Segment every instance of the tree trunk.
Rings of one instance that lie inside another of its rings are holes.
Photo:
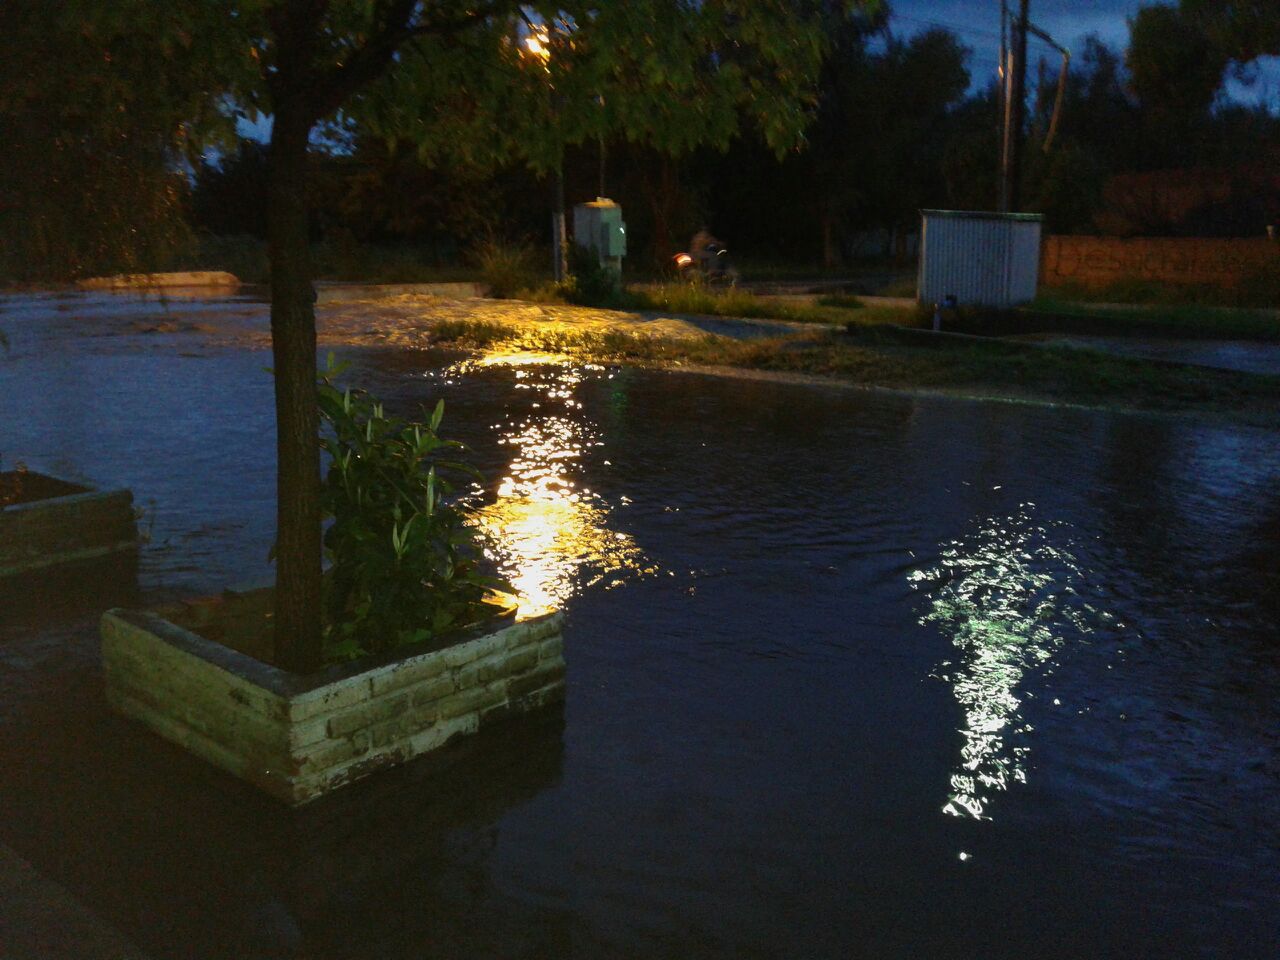
[[[829,205],[823,204],[820,214],[820,219],[823,265],[827,269],[833,269],[839,265],[839,258],[835,244],[834,231],[834,224],[835,216]]]
[[[652,233],[652,251],[655,265],[660,268],[669,267],[672,255],[676,252],[675,223],[678,216],[677,206],[682,200],[678,167],[666,154],[659,154],[655,160],[658,172],[656,183],[651,176],[651,165],[644,164],[641,175],[653,222]]]
[[[568,276],[568,260],[563,163],[563,149],[553,176],[552,218],[551,216],[553,264],[553,278],[558,283],[565,281]]]
[[[283,96],[276,101],[270,155],[269,251],[271,266],[271,320],[277,426],[277,526],[274,642],[277,664],[297,672],[310,672],[322,666],[321,635],[321,547],[319,423],[316,395],[316,341],[313,288],[309,255],[306,188],[307,150],[311,121],[303,103]]]

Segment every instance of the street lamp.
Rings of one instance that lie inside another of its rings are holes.
[[[552,222],[553,275],[556,282],[563,282],[568,276],[564,187],[563,172],[563,146],[559,141],[558,116],[558,101],[549,77],[550,72],[549,63],[552,54],[550,34],[545,27],[532,27],[523,40],[522,54],[539,61],[548,75],[548,93],[553,134],[556,138],[556,151],[553,175]]]

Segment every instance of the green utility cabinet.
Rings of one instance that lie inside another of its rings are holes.
[[[596,254],[601,265],[620,275],[622,258],[626,255],[626,227],[620,206],[609,198],[597,197],[596,200],[574,206],[574,243]]]

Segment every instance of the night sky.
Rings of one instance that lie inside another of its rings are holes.
[[[998,61],[1000,22],[1000,0],[888,0],[893,13],[892,28],[901,35],[910,35],[938,24],[951,29],[972,52],[969,65],[975,89],[984,87],[995,74]],[[1123,53],[1128,41],[1127,19],[1143,6],[1153,5],[1152,0],[1030,0],[1031,21],[1078,55],[1083,48],[1084,37],[1093,34],[1118,51]],[[1258,82],[1246,87],[1232,80],[1227,84],[1231,98],[1251,103],[1263,102],[1280,109],[1280,58],[1272,57],[1260,66]],[[1050,47],[1033,38],[1029,50],[1032,66],[1043,56],[1056,64],[1058,56]],[[1009,0],[1009,6],[1016,8],[1018,0]]]

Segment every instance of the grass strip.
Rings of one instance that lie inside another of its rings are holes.
[[[1163,336],[1187,339],[1238,339],[1280,342],[1280,316],[1275,311],[1217,307],[1201,305],[1164,305],[1121,307],[1041,298],[1021,311],[1026,321],[1036,328],[1050,328],[1054,331],[1124,336]]]
[[[885,327],[855,328],[852,332],[816,331],[781,337],[743,340],[714,336],[685,339],[665,339],[619,331],[574,331],[561,328],[465,321],[445,321],[432,326],[431,337],[436,343],[481,350],[497,347],[563,354],[586,361],[640,366],[718,366],[821,376],[866,386],[911,390],[931,390],[1007,398],[1174,412],[1204,411],[1240,414],[1252,422],[1277,425],[1280,406],[1280,377],[1242,373],[1123,357],[1090,350],[944,337]]]

